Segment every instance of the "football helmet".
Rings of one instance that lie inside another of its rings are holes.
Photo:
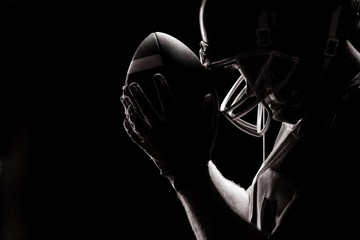
[[[199,17],[201,37],[199,56],[202,63],[208,70],[219,69],[223,71],[229,70],[237,74],[230,89],[221,102],[220,110],[230,122],[243,131],[251,135],[259,137],[263,135],[269,127],[271,119],[293,123],[297,122],[307,113],[305,99],[313,94],[314,86],[323,84],[322,79],[337,51],[340,39],[345,37],[340,27],[343,13],[343,1],[333,0],[320,0],[315,3],[307,1],[262,0],[202,0]]]

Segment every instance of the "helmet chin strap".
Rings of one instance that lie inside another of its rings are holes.
[[[321,72],[320,79],[324,75],[328,68],[329,68],[331,61],[336,54],[339,42],[336,35],[337,31],[338,25],[341,9],[342,7],[340,6],[333,12],[330,24],[329,35],[328,39],[327,40],[327,44],[324,53],[325,57],[322,70]]]
[[[258,114],[257,121],[257,126],[259,132],[261,128],[262,130],[266,124],[266,110],[263,104],[259,102],[257,111],[258,109],[257,116]],[[263,155],[262,153],[263,161],[267,160],[266,159],[266,132],[264,132],[262,136],[262,147]]]
[[[264,11],[259,15],[258,20],[259,27],[256,31],[257,39],[257,46],[260,47],[267,47],[271,46],[271,33],[268,22],[268,11]],[[266,121],[267,110],[263,104],[259,103],[257,107],[257,130],[259,133],[261,128],[262,130],[266,124],[267,119]],[[262,135],[262,151],[263,151],[262,155],[263,161],[265,161],[267,156],[266,155],[266,131],[264,131]],[[271,121],[271,116],[270,119]]]

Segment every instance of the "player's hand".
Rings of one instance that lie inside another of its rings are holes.
[[[202,101],[200,105],[196,103],[184,106],[183,99],[176,99],[164,76],[160,74],[155,74],[153,81],[156,91],[158,101],[153,103],[138,83],[134,82],[125,87],[121,99],[125,112],[126,116],[123,123],[127,133],[136,144],[147,153],[159,169],[162,176],[167,177],[171,179],[180,172],[190,172],[194,169],[205,168],[210,158],[216,132],[217,122],[217,98],[212,94],[206,94],[202,96]],[[186,98],[186,93],[181,97]]]

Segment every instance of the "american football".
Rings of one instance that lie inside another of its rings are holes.
[[[123,90],[127,94],[127,86],[133,82],[137,82],[143,90],[152,103],[156,106],[158,99],[153,81],[153,77],[156,73],[160,73],[165,77],[178,105],[179,109],[185,110],[189,113],[196,113],[202,105],[203,98],[207,93],[211,93],[217,96],[210,76],[200,62],[196,54],[182,42],[176,38],[166,33],[160,32],[152,32],[139,45],[134,54],[128,69]]]

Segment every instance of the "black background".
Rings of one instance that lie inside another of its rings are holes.
[[[159,0],[153,1],[75,1],[3,0],[1,8],[1,180],[1,232],[2,240],[15,239],[86,239],[91,237],[99,239],[195,239],[180,202],[167,181],[160,176],[157,168],[139,148],[130,141],[122,127],[124,112],[119,99],[129,63],[136,48],[150,32],[161,31],[175,36],[197,53],[200,39],[198,20],[200,0],[172,1]],[[261,140],[245,136],[226,122],[222,121],[219,138],[215,149],[214,158],[225,175],[247,186],[260,160],[255,160],[247,167],[238,167],[238,163],[249,157],[240,150],[252,148],[256,159],[261,159]]]

